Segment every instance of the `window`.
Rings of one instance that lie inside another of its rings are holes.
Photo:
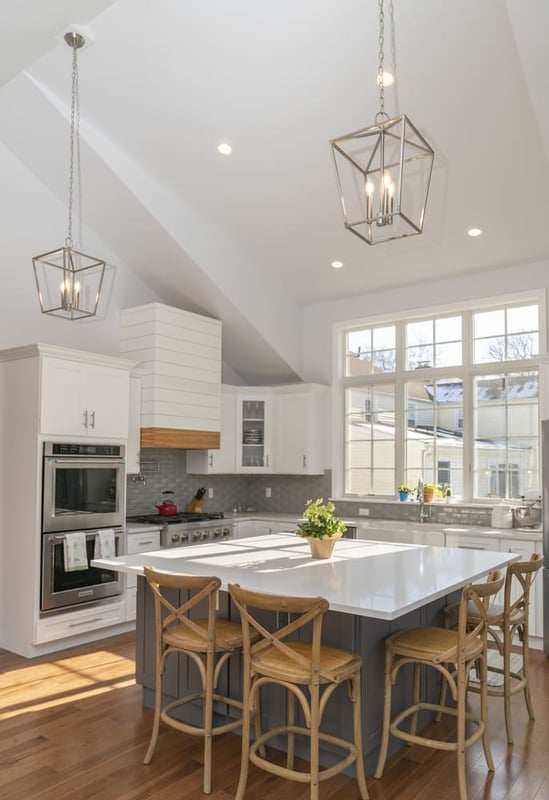
[[[341,460],[334,465],[334,495],[395,497],[396,486],[403,482],[415,486],[418,480],[451,487],[453,496],[467,500],[519,497],[529,490],[539,491],[540,481],[538,427],[538,357],[544,336],[540,326],[542,297],[502,302],[490,307],[410,316],[402,319],[340,327],[336,333],[342,342],[338,399],[334,406],[342,446],[336,455]]]

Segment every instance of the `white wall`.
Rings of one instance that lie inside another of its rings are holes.
[[[334,323],[371,316],[376,316],[457,303],[535,289],[547,289],[549,285],[549,262],[545,261],[532,264],[501,268],[444,280],[400,285],[391,290],[369,293],[331,302],[308,306],[304,310],[303,360],[304,368],[303,380],[331,384],[332,370],[332,331]],[[542,350],[545,344],[539,343]]]
[[[97,318],[72,322],[41,314],[38,301],[32,266],[32,257],[63,245],[66,235],[67,209],[0,141],[0,173],[3,187],[0,193],[0,279],[2,287],[0,294],[0,349],[31,343],[36,341],[113,354],[119,354],[119,309],[159,299],[104,243],[88,230],[83,230],[83,251],[107,260],[107,271]]]

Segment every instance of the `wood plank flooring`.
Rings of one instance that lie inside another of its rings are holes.
[[[0,800],[175,800],[202,798],[202,748],[200,740],[163,727],[152,764],[142,765],[152,722],[152,711],[142,708],[140,689],[134,682],[134,636],[127,634],[30,661],[0,650]],[[500,699],[490,698],[491,741],[496,770],[491,776],[486,770],[480,743],[469,750],[468,784],[470,800],[549,800],[549,661],[539,652],[532,653],[532,688],[537,720],[529,723],[521,695],[513,698],[515,746],[507,747]],[[388,765],[382,781],[367,778],[371,800],[458,800],[454,754],[417,747],[405,748]],[[214,740],[213,789],[210,800],[229,800],[234,797],[239,773],[240,737],[229,734]],[[283,780],[251,766],[245,800],[307,800],[308,787]],[[321,785],[321,800],[353,800],[358,797],[355,780],[339,775]],[[438,728],[449,732],[452,723],[442,722]]]

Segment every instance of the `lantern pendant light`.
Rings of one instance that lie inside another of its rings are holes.
[[[378,81],[380,110],[376,115],[374,125],[336,138],[330,142],[345,227],[370,245],[422,233],[434,157],[434,151],[405,114],[389,119],[384,109],[383,59],[384,55],[384,19],[383,0],[378,0],[379,12],[379,52]]]
[[[77,52],[85,43],[85,38],[76,32],[68,32],[64,38],[66,42],[72,49],[72,79],[70,133],[70,156],[68,206],[68,229],[64,247],[33,257],[33,269],[42,313],[74,320],[96,315],[105,270],[106,262],[74,249],[72,234],[72,217],[75,183],[80,183],[79,164],[79,96]],[[75,150],[77,156],[75,170]]]

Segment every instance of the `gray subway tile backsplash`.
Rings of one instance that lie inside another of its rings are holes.
[[[200,487],[213,490],[213,498],[209,498],[207,491],[204,500],[204,510],[230,512],[235,505],[246,511],[302,513],[307,500],[322,497],[326,502],[331,492],[331,473],[328,469],[322,476],[250,475],[194,475],[186,472],[186,450],[147,449],[143,473],[144,483],[134,480],[135,476],[127,476],[127,515],[156,513],[155,504],[159,502],[163,491],[169,490],[174,492],[174,501],[182,512]],[[373,502],[363,501],[357,502],[336,502],[336,513],[340,516],[359,516],[359,508],[368,508],[372,519],[418,520],[419,512],[417,503]],[[435,523],[469,525],[490,525],[491,508],[436,504],[431,507],[431,521]],[[271,489],[271,498],[266,497],[266,488]]]

